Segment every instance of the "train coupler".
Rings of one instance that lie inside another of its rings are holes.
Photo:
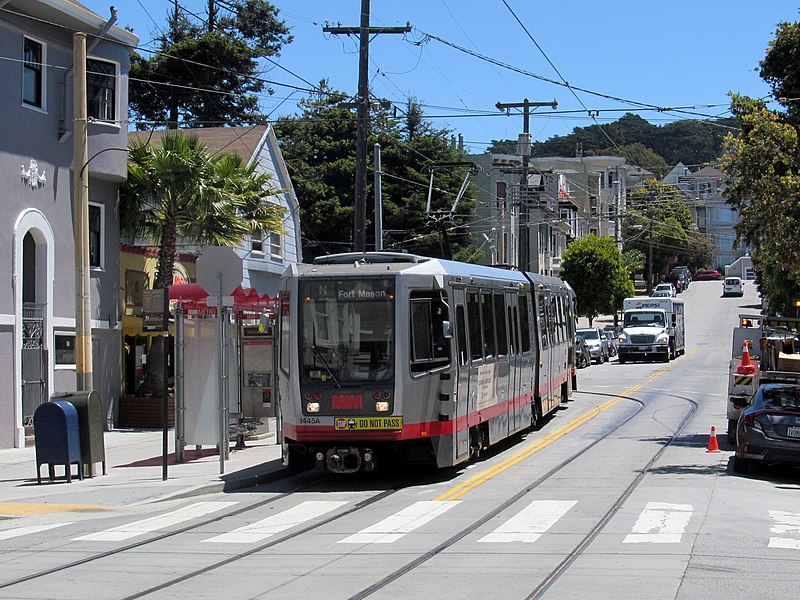
[[[371,449],[363,448],[346,447],[342,448],[338,447],[325,450],[320,450],[316,452],[316,463],[317,467],[328,472],[335,473],[352,473],[362,470],[368,472],[374,471],[375,465],[375,454]]]

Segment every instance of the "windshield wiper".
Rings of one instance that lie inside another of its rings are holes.
[[[316,324],[312,323],[312,351],[317,358],[321,361],[327,372],[337,387],[341,389],[341,386],[334,374],[332,370],[318,348],[316,342],[316,330],[315,325]]]

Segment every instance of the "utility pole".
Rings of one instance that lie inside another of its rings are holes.
[[[410,25],[403,27],[370,27],[370,0],[362,0],[361,5],[360,27],[323,27],[324,32],[334,34],[359,35],[359,71],[357,109],[357,133],[356,144],[357,158],[355,187],[354,226],[353,230],[354,252],[366,252],[366,199],[367,177],[367,147],[369,128],[369,111],[368,68],[369,62],[368,53],[370,36],[377,34],[392,33],[407,33],[411,31]]]
[[[74,65],[73,90],[73,156],[72,161],[73,183],[73,213],[75,281],[74,285],[76,330],[76,387],[78,391],[91,391],[93,387],[93,371],[91,325],[91,302],[89,268],[88,203],[89,194],[87,165],[88,161],[88,125],[86,67],[86,33],[74,33],[73,38],[73,61]]]
[[[523,108],[523,134],[519,137],[518,151],[522,158],[522,173],[520,183],[520,212],[519,259],[518,263],[520,270],[529,271],[530,259],[528,221],[529,208],[527,191],[530,148],[529,120],[531,107],[551,106],[555,110],[558,105],[556,100],[549,102],[531,102],[526,98],[520,103],[497,103],[496,107],[501,111],[505,111],[509,115],[512,108]]]
[[[381,154],[381,147],[377,142],[374,146],[374,183],[375,205],[375,217],[374,221],[375,229],[375,251],[383,251],[382,203]]]
[[[648,247],[648,279],[646,289],[647,296],[652,295],[653,283],[653,220],[652,205],[649,211],[649,224]]]

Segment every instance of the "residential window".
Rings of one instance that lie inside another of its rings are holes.
[[[255,254],[264,254],[264,233],[262,230],[258,230],[251,234],[251,252]]]
[[[115,107],[116,103],[116,93],[117,69],[115,63],[93,59],[87,59],[86,63],[87,95],[87,109],[89,118],[107,121],[115,121],[116,117]]]
[[[24,104],[38,108],[44,108],[44,45],[36,41],[29,38],[24,38],[23,53],[23,92],[22,99]]]
[[[74,333],[60,332],[55,332],[54,337],[55,365],[76,365],[75,353],[76,349],[76,337]]]
[[[104,206],[90,203],[88,209],[89,209],[88,222],[89,248],[89,266],[93,268],[103,268],[103,260]]]
[[[278,259],[282,259],[283,255],[282,238],[279,233],[270,232],[269,236],[270,254],[271,258]]]

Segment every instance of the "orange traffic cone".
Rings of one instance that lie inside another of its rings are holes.
[[[751,342],[745,341],[742,348],[741,365],[736,370],[737,374],[751,375],[756,374],[757,366],[751,362],[749,347]]]
[[[720,452],[716,435],[716,431],[714,426],[712,426],[708,445],[706,452],[709,453],[715,453]]]

